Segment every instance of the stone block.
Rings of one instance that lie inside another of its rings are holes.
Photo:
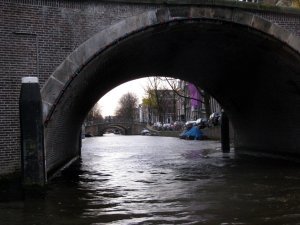
[[[269,33],[272,25],[273,24],[268,21],[256,16],[254,16],[252,22],[252,27],[265,33]]]
[[[54,77],[62,83],[64,83],[65,84],[76,71],[78,69],[78,65],[71,61],[70,61],[69,57],[67,58],[66,58],[54,72],[52,75]]]
[[[170,17],[170,13],[169,9],[165,8],[161,9],[160,9],[156,11],[156,14],[157,22],[161,23],[169,21],[171,16]]]
[[[55,77],[50,77],[48,81],[47,80],[47,84],[43,87],[42,92],[42,100],[47,103],[53,105],[57,99],[61,92],[64,86],[63,83],[62,83],[54,78]]]
[[[233,14],[232,21],[238,24],[245,25],[250,27],[252,26],[252,22],[255,16],[255,15],[245,12],[241,11],[237,11],[233,12]]]
[[[288,43],[294,50],[300,54],[300,38],[296,36],[293,34],[291,34],[288,39]],[[300,74],[300,71],[299,72]]]
[[[275,24],[272,24],[272,25],[269,30],[269,34],[273,35],[274,38],[275,36],[275,38],[280,40],[286,43],[287,43],[290,35],[290,33],[288,32],[283,28]]]

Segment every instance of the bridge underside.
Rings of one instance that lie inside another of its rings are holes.
[[[102,128],[100,132],[100,135],[102,135],[109,130],[113,130],[114,132],[118,132],[123,135],[126,135],[128,132],[126,128],[119,126],[107,126],[109,127]]]
[[[150,27],[130,35],[117,42],[113,43],[88,62],[64,92],[46,129],[46,148],[49,160],[50,170],[53,160],[59,159],[59,152],[64,155],[68,154],[70,158],[78,151],[79,134],[81,125],[86,114],[96,101],[114,87],[130,80],[147,76],[166,76],[173,77],[188,81],[200,86],[218,100],[227,112],[235,130],[235,148],[240,149],[246,149],[283,154],[300,154],[300,74],[300,58],[298,54],[286,45],[272,37],[252,28],[237,24],[218,20],[200,19],[180,20]]]

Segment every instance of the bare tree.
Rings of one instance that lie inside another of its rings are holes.
[[[147,96],[143,100],[143,104],[148,107],[149,117],[149,121],[152,121],[152,118],[150,117],[153,113],[158,115],[159,121],[163,123],[163,119],[167,106],[166,108],[167,103],[166,98],[170,99],[170,95],[169,91],[162,92],[162,90],[172,90],[174,94],[173,96],[174,98],[173,105],[173,111],[176,112],[176,100],[180,98],[184,99],[184,109],[186,115],[186,108],[188,104],[187,102],[191,100],[197,101],[201,104],[204,104],[205,108],[205,113],[207,117],[211,114],[211,110],[210,105],[211,96],[206,92],[198,87],[200,86],[195,86],[196,89],[200,97],[191,96],[189,92],[185,92],[185,91],[178,87],[178,79],[167,77],[148,77],[148,84],[145,89]],[[174,114],[174,121],[176,119]]]
[[[160,77],[161,80],[166,82],[169,86],[174,92],[179,97],[191,100],[195,100],[199,102],[205,106],[205,112],[207,117],[211,114],[210,103],[211,96],[206,92],[204,90],[200,89],[200,87],[195,85],[195,88],[196,86],[198,92],[202,98],[201,99],[197,98],[194,98],[188,95],[185,95],[177,86],[177,81],[173,79],[175,78],[164,77]]]
[[[150,115],[155,114],[158,116],[158,120],[161,122],[165,122],[164,119],[167,112],[169,111],[170,107],[170,97],[174,98],[173,99],[172,104],[173,102],[173,112],[175,112],[176,104],[174,95],[170,96],[170,88],[166,88],[167,86],[165,82],[159,77],[149,77],[148,79],[148,83],[145,89],[145,92],[147,96],[143,99],[143,104],[147,106],[148,108],[149,114],[147,115],[152,116]],[[175,113],[173,116],[173,121],[175,118]],[[149,121],[153,119],[148,117]]]
[[[87,121],[99,122],[103,120],[103,116],[101,115],[101,111],[100,107],[98,103],[97,102],[89,112],[86,118],[86,122]]]
[[[133,122],[136,116],[136,110],[138,106],[138,98],[135,94],[128,92],[128,93],[123,95],[120,99],[119,101],[119,105],[116,111],[116,117],[121,120],[124,120]]]
[[[162,108],[161,103],[162,100],[159,95],[158,92],[160,84],[160,79],[157,78],[159,77],[149,77],[148,80],[148,84],[145,91],[147,95],[147,97],[144,101],[152,110],[156,110],[157,113],[159,117],[159,121],[161,121]]]

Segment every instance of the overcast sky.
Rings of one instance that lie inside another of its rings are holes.
[[[144,96],[144,88],[146,87],[147,83],[147,78],[140,78],[142,79],[133,80],[125,83],[113,89],[101,98],[99,102],[100,107],[102,116],[109,116],[109,115],[113,116],[118,105],[119,99],[125,94],[129,92],[134,93],[136,94],[139,99],[139,103],[141,103],[142,99]]]

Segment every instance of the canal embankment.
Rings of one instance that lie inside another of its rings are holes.
[[[206,138],[210,140],[220,140],[221,138],[221,126],[214,126],[212,127],[208,127],[201,129],[201,130]],[[150,126],[147,126],[147,129],[154,135],[168,137],[179,137],[183,130],[174,131],[172,130],[161,130],[159,131],[154,129]],[[232,126],[230,124],[230,139],[232,143],[234,140],[234,131]]]

